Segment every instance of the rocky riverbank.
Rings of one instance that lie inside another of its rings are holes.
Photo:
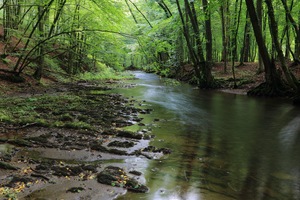
[[[143,166],[139,163],[146,159],[153,159],[170,153],[170,149],[149,146],[149,142],[155,137],[151,133],[151,129],[144,125],[142,116],[151,113],[151,109],[144,107],[142,102],[138,102],[132,98],[128,99],[120,95],[109,92],[112,87],[134,87],[130,85],[124,85],[114,82],[100,83],[79,82],[72,84],[54,84],[49,87],[42,87],[3,96],[0,101],[0,194],[3,199],[106,199],[113,199],[123,194],[128,190],[132,192],[147,192],[149,189],[143,175]],[[133,125],[143,127],[137,132],[126,131],[122,128]]]

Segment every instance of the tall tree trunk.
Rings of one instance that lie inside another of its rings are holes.
[[[56,11],[55,16],[51,25],[50,29],[48,33],[48,37],[50,37],[56,30],[57,32],[58,26],[58,22],[60,18],[61,14],[62,16],[64,6],[65,6],[67,0],[58,0],[58,2],[56,6]]]
[[[266,82],[259,87],[249,92],[248,93],[248,94],[259,95],[269,95],[273,96],[282,95],[283,84],[278,74],[274,63],[270,58],[269,54],[264,41],[260,25],[253,2],[253,0],[246,0],[246,3],[255,36],[256,40],[259,50],[261,56],[265,67],[265,80]]]
[[[227,73],[227,66],[228,56],[227,58],[228,52],[228,23],[229,25],[228,20],[229,11],[228,0],[224,0],[220,8],[221,12],[222,26],[222,57],[221,59],[224,63],[224,73]]]
[[[263,10],[262,6],[263,8],[262,3],[263,3],[262,0],[257,0],[256,4],[257,10],[257,15],[260,28],[261,30],[262,26],[262,14]],[[263,72],[264,70],[264,63],[261,55],[259,52],[258,57],[258,62],[259,60],[258,65],[259,63],[258,67],[257,72],[259,74]]]
[[[203,10],[205,14],[205,29],[206,47],[206,63],[205,61],[202,67],[203,78],[205,83],[203,84],[206,84],[201,87],[209,88],[212,88],[214,83],[213,78],[211,71],[212,65],[212,42],[213,42],[212,39],[211,20],[211,16],[210,11],[208,7],[208,1],[206,0],[202,0],[203,8]]]
[[[136,24],[138,24],[138,22],[130,6],[128,2],[128,0],[125,0],[127,6],[131,14],[131,15],[133,18]]]
[[[44,55],[45,51],[44,46],[46,44],[42,43],[41,43],[39,47],[38,54],[38,64],[37,68],[34,73],[33,76],[35,79],[40,80],[42,76],[43,72],[44,64]],[[38,14],[40,19],[41,17],[41,20],[39,20],[38,29],[40,36],[40,41],[44,40],[45,32],[44,28],[45,24],[45,20],[44,9],[48,9],[45,7],[40,5],[39,7],[38,5]]]
[[[244,62],[249,62],[250,46],[250,23],[249,14],[247,10],[246,15],[246,21],[244,29],[244,34],[243,45],[241,51],[240,60],[240,64],[238,65],[244,65]]]
[[[187,45],[190,57],[191,57],[193,64],[194,62],[194,67],[196,74],[197,78],[200,78],[200,70],[198,65],[197,65],[200,61],[198,59],[196,51],[194,49],[190,39],[191,37],[189,33],[188,27],[186,22],[185,22],[182,10],[180,5],[179,0],[176,0],[176,3],[179,14],[181,20],[183,31],[184,36],[186,40]],[[186,5],[186,2],[185,3]],[[187,18],[188,20],[188,17]]]
[[[266,3],[268,8],[268,14],[270,22],[269,24],[270,26],[270,31],[272,38],[273,44],[275,48],[279,59],[281,64],[281,67],[284,73],[289,85],[294,89],[297,90],[297,82],[287,67],[282,49],[281,50],[281,45],[279,44],[278,33],[278,28],[277,23],[275,20],[275,16],[273,6],[271,0],[265,0]]]
[[[281,0],[282,3],[284,7],[286,15],[294,29],[296,35],[295,38],[295,49],[294,56],[295,62],[300,62],[300,12],[298,12],[299,23],[298,21],[298,24],[291,14],[291,10],[288,6],[286,0]]]
[[[33,27],[30,33],[24,46],[24,50],[26,50],[28,47],[31,40],[33,36],[33,35],[40,24],[40,20],[41,22],[44,18],[44,16],[54,1],[55,0],[50,0],[45,7],[38,17],[37,21]],[[24,56],[27,58],[28,57],[23,54],[21,54],[18,59],[14,67],[14,71],[18,73],[19,75],[23,71],[25,66],[26,60],[23,60]]]
[[[235,71],[235,62],[237,50],[237,39],[239,27],[240,22],[240,18],[242,5],[242,1],[240,1],[240,5],[239,5],[238,5],[239,1],[240,0],[236,0],[235,5],[235,12],[234,10],[235,15],[234,17],[232,30],[231,41],[231,46],[232,50],[231,53],[231,63],[232,71],[234,82],[234,88],[237,88],[236,82]],[[239,6],[239,10],[238,7],[238,6]]]

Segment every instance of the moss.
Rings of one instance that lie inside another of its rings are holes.
[[[68,113],[64,114],[59,117],[59,120],[64,122],[65,121],[73,121],[73,117]]]
[[[88,130],[92,129],[92,126],[90,124],[80,121],[76,121],[72,122],[68,122],[64,124],[64,127],[68,128],[81,129],[90,129]]]
[[[1,111],[0,112],[0,122],[4,121],[5,122],[11,121],[11,117],[7,112]]]

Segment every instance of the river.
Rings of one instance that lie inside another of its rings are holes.
[[[137,85],[133,88],[125,89],[120,88],[113,91],[140,100],[145,100],[144,104],[153,109],[151,115],[142,115],[145,125],[156,137],[150,144],[159,147],[169,147],[173,153],[160,159],[148,160],[146,158],[130,159],[124,161],[136,164],[144,174],[146,179],[146,185],[150,188],[150,192],[145,194],[137,194],[129,192],[124,196],[117,198],[134,200],[138,199],[157,200],[216,200],[239,199],[247,200],[266,199],[300,199],[300,109],[285,100],[265,98],[256,98],[243,95],[228,94],[218,91],[198,90],[187,84],[169,84],[173,82],[155,75],[137,71],[133,72],[137,79],[129,82]],[[144,128],[139,126],[132,126],[127,129],[134,130]]]

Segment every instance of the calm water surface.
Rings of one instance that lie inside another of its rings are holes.
[[[155,75],[141,72],[133,72],[138,79],[130,82],[137,84],[137,87],[129,89],[118,89],[118,91],[126,96],[147,101],[143,103],[154,110],[150,115],[143,115],[145,124],[152,129],[152,133],[157,136],[151,144],[158,147],[167,147],[172,149],[173,153],[160,159],[154,160],[140,159],[128,160],[124,162],[143,162],[143,172],[146,178],[146,185],[150,187],[150,192],[146,194],[135,194],[130,192],[118,199],[177,200],[196,200],[200,199],[207,200],[247,199],[251,200],[262,199],[300,199],[300,109],[295,107],[289,102],[271,99],[256,98],[213,91],[199,91],[186,84],[174,85],[166,84],[165,80]],[[154,119],[160,120],[154,123]]]

